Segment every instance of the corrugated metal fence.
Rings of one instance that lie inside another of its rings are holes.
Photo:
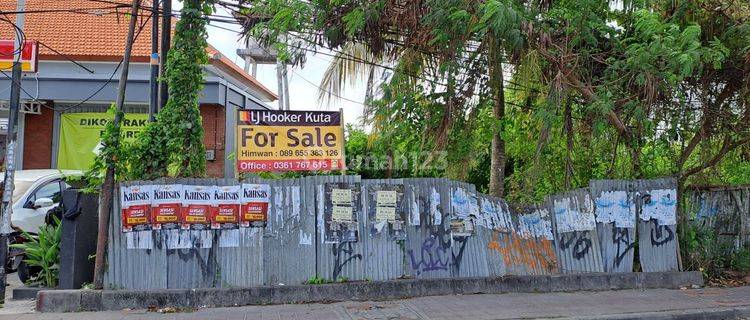
[[[743,186],[739,187],[707,187],[691,189],[686,191],[685,211],[695,225],[713,230],[718,242],[731,247],[736,250],[750,247],[750,186]]]
[[[383,280],[407,277],[419,278],[479,277],[513,275],[536,275],[583,272],[632,272],[635,247],[635,216],[645,210],[647,217],[639,219],[640,258],[644,271],[672,270],[677,268],[676,233],[669,217],[672,192],[676,193],[676,183],[670,179],[638,181],[592,181],[590,189],[579,189],[549,197],[543,204],[517,208],[500,199],[477,193],[474,185],[437,178],[364,180],[357,176],[312,176],[302,178],[275,180],[251,179],[243,182],[270,185],[268,220],[265,228],[242,228],[231,230],[152,230],[125,233],[121,231],[120,201],[116,198],[110,226],[106,280],[107,287],[113,289],[187,288],[298,284],[314,277],[330,280]],[[239,181],[227,179],[195,179],[163,180],[124,183],[120,186],[156,184],[236,185]],[[336,198],[341,190],[351,190],[345,193],[351,204],[351,217],[341,220],[341,209]]]

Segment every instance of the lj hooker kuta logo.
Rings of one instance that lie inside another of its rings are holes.
[[[237,139],[237,160],[239,172],[310,171],[321,171],[340,170],[344,169],[344,136],[340,112],[309,111],[240,110],[238,116]]]

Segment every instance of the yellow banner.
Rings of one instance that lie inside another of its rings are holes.
[[[66,113],[61,115],[60,130],[60,136],[57,167],[60,169],[71,169],[84,170],[89,169],[101,147],[101,135],[107,123],[113,120],[113,115],[109,113]],[[135,138],[136,134],[144,130],[148,120],[148,114],[125,114],[122,122],[121,132],[124,141],[131,141]]]

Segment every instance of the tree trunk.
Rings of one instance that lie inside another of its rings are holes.
[[[107,157],[106,160],[106,171],[103,183],[101,188],[98,224],[98,230],[94,274],[94,288],[98,290],[103,289],[103,280],[107,242],[109,227],[109,220],[112,209],[112,201],[115,190],[115,165],[114,161],[120,160]],[[116,106],[117,112],[114,118],[113,122],[114,128],[119,128],[122,114],[120,112],[124,107],[125,93],[135,30],[138,17],[139,0],[133,0],[124,54],[122,69],[118,85],[118,94],[116,102]],[[119,135],[114,138],[114,144],[106,147],[115,149],[119,148]],[[114,130],[119,134],[119,129]]]
[[[565,176],[564,185],[565,189],[571,189],[572,185],[573,169],[573,163],[572,158],[574,143],[573,121],[572,118],[572,104],[570,101],[566,101],[565,108],[565,117],[564,128],[566,136],[566,144],[567,148],[566,155]]]
[[[504,141],[502,137],[503,126],[502,121],[504,117],[505,110],[504,95],[504,77],[503,72],[501,50],[496,42],[490,41],[489,53],[490,71],[490,78],[489,82],[492,92],[493,104],[492,113],[498,126],[492,135],[489,192],[491,196],[502,197],[504,193],[505,167],[506,158]]]

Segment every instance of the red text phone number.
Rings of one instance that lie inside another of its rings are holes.
[[[341,160],[331,159],[327,159],[325,160],[242,160],[238,161],[238,169],[242,172],[258,172],[291,171],[307,171],[330,170],[338,170],[342,169]]]

